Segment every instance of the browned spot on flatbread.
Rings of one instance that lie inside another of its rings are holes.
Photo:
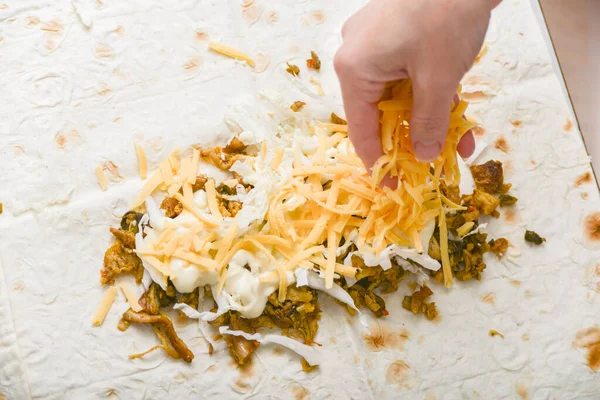
[[[363,339],[369,350],[375,352],[379,352],[386,348],[390,348],[399,350],[403,350],[406,343],[410,337],[410,334],[405,328],[397,332],[392,331],[385,323],[376,322],[370,328],[370,333],[363,335]]]
[[[212,365],[208,366],[205,370],[205,372],[216,372],[217,368],[216,365]]]
[[[198,57],[194,57],[189,60],[183,65],[183,69],[188,72],[194,71],[195,70],[199,67],[200,63],[200,59]]]
[[[109,178],[112,180],[123,180],[123,176],[120,175],[118,166],[113,162],[109,160],[104,163],[103,169],[108,172]]]
[[[471,129],[475,137],[480,138],[485,136],[487,132],[486,131],[484,127],[480,126],[477,126]]]
[[[590,195],[586,192],[582,192],[581,194],[581,198],[584,200],[587,200],[589,196]]]
[[[200,41],[207,40],[209,37],[209,35],[205,32],[199,29],[198,28],[195,32],[195,39]]]
[[[336,345],[337,341],[336,337],[331,337],[329,340],[330,344],[334,345],[335,343]]]
[[[522,334],[521,337],[522,340],[526,342],[528,342],[530,340],[530,336],[527,334]]]
[[[121,25],[120,25],[113,31],[119,36],[124,36],[125,31],[123,26]]]
[[[521,285],[521,281],[514,279],[510,279],[509,282],[512,286],[519,287]]]
[[[46,50],[51,51],[55,50],[57,48],[57,44],[55,40],[52,38],[47,38],[45,46]]]
[[[307,400],[311,398],[309,391],[304,387],[299,385],[293,385],[291,388],[291,392],[294,399],[297,400]]]
[[[8,7],[9,6],[5,3],[0,3],[0,9],[7,9]]]
[[[573,343],[576,348],[587,349],[586,360],[589,367],[594,371],[600,371],[600,326],[595,326],[579,330]]]
[[[577,178],[575,181],[575,186],[580,186],[584,184],[588,184],[593,182],[593,178],[591,172],[588,171],[579,176]]]
[[[495,293],[491,292],[489,292],[482,296],[481,300],[485,303],[491,305],[495,305],[496,297]]]
[[[523,122],[520,120],[511,120],[510,123],[516,128],[518,128],[522,126]]]
[[[401,360],[396,360],[387,367],[385,374],[386,381],[390,383],[395,384],[401,387],[406,387],[410,372],[410,367],[405,361]]]
[[[600,241],[600,212],[596,212],[587,216],[584,221],[584,231],[585,235],[588,240],[596,242]]]
[[[25,289],[25,286],[23,282],[21,281],[15,284],[13,288],[14,291],[21,291]]]
[[[523,384],[521,383],[517,383],[515,386],[515,391],[518,397],[522,400],[527,400],[529,399],[529,395],[527,387]]]
[[[265,71],[269,66],[270,62],[270,58],[269,55],[263,52],[257,52],[254,57],[255,65],[254,71],[257,73],[261,73]]]
[[[50,21],[41,25],[40,29],[44,31],[56,33],[61,34],[64,28],[59,19],[54,19]]]
[[[55,141],[58,147],[60,148],[64,148],[66,144],[66,140],[65,136],[61,133],[56,136]]]
[[[112,91],[108,86],[104,85],[102,85],[101,89],[98,90],[97,94],[101,96],[105,96],[108,95],[113,92]]]
[[[55,142],[58,147],[62,149],[66,148],[68,144],[81,138],[78,131],[74,129],[70,129],[72,130],[58,132],[55,138]]]
[[[600,264],[596,264],[594,270],[594,275],[598,277],[600,277]]]
[[[164,142],[162,138],[163,137],[155,137],[153,138],[148,140],[148,143],[153,150],[157,152],[161,151],[162,150],[164,146]]]
[[[240,378],[252,378],[255,374],[253,362],[245,365],[240,366],[238,363],[233,360],[232,359],[229,363],[230,366],[238,370],[240,374]]]
[[[510,149],[510,147],[505,137],[501,136],[495,142],[494,147],[506,153],[508,153]]]
[[[316,10],[311,13],[311,16],[313,20],[316,24],[320,24],[324,22],[326,19],[326,17],[323,11],[319,10]]]
[[[249,24],[253,24],[257,22],[259,20],[262,13],[262,9],[258,6],[255,4],[250,5],[250,6],[243,8],[242,12],[242,16],[247,23]]]
[[[360,358],[359,354],[355,354],[353,358],[353,362],[356,364],[358,364],[360,362]]]
[[[271,23],[275,23],[279,21],[279,14],[275,11],[269,11],[266,16],[268,22]]]
[[[36,16],[29,16],[26,18],[26,22],[25,25],[28,26],[32,26],[37,25],[40,23],[40,19]]]
[[[106,393],[106,397],[111,397],[118,396],[117,391],[117,390],[113,388],[109,388]]]
[[[530,299],[531,299],[532,295],[532,294],[531,290],[528,289],[524,291],[524,294],[525,298]]]
[[[503,168],[505,176],[508,175],[510,175],[513,171],[513,164],[511,160],[507,160],[503,162]]]
[[[25,151],[24,147],[20,145],[16,145],[15,147],[14,145],[14,150],[15,154],[19,154],[20,155],[25,153]]]
[[[94,50],[94,54],[97,58],[108,59],[115,57],[110,47],[103,43],[97,43],[95,46]]]
[[[563,127],[563,130],[566,132],[570,132],[573,128],[573,121],[569,118],[567,118],[565,123]]]
[[[504,220],[509,224],[515,224],[519,222],[518,211],[517,213],[516,207],[508,207],[504,212]]]
[[[251,391],[252,389],[251,385],[239,378],[234,382],[232,389],[238,393],[243,394],[245,394]]]
[[[436,400],[436,398],[435,394],[431,393],[427,393],[424,398],[424,400]]]
[[[420,335],[417,340],[418,345],[419,344],[423,344],[425,339],[425,336],[424,335]]]

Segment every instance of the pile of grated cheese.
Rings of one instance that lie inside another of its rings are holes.
[[[228,124],[235,127],[238,138],[255,150],[255,155],[240,155],[229,172],[218,171],[203,160],[198,149],[173,152],[148,178],[131,208],[146,205],[147,215],[136,238],[136,250],[151,278],[164,288],[169,278],[179,292],[190,292],[200,286],[211,285],[221,310],[235,310],[249,318],[260,316],[269,295],[279,288],[279,299],[285,299],[286,288],[296,280],[295,270],[301,268],[319,271],[327,289],[331,288],[337,275],[354,277],[356,271],[349,256],[340,263],[339,258],[351,244],[356,245],[358,255],[372,259],[394,252],[439,267],[438,262],[427,257],[427,246],[437,217],[440,234],[445,286],[450,286],[452,282],[449,260],[445,212],[462,207],[449,201],[439,190],[440,178],[451,184],[459,181],[456,147],[461,136],[475,125],[462,118],[468,104],[462,101],[452,106],[448,139],[442,155],[431,164],[418,162],[410,147],[410,114],[412,106],[411,81],[402,81],[390,90],[389,98],[381,102],[381,137],[384,154],[376,163],[371,174],[367,172],[348,139],[346,125],[320,122],[309,118],[308,112],[292,112],[279,96],[262,96],[279,107],[278,112],[267,112],[258,123],[265,123],[259,130],[257,122],[241,116]],[[247,192],[241,184],[233,198],[244,205],[235,218],[225,217],[219,211],[216,187],[223,181],[231,183],[233,171],[254,187]],[[157,205],[164,197],[173,197],[182,204],[184,211],[174,219],[166,218]],[[204,189],[194,192],[192,187],[199,172],[211,176]],[[381,187],[380,182],[386,174],[399,181],[397,188]],[[146,158],[140,145],[135,147],[141,164],[140,171],[146,172]]]

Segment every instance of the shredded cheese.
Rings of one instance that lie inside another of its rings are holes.
[[[108,182],[103,170],[102,166],[97,166],[95,169],[95,174],[97,178],[98,182],[100,186],[103,191],[106,191],[108,187]]]
[[[137,297],[129,287],[124,282],[120,282],[120,287],[124,294],[130,306],[133,311],[138,312],[142,311],[142,307],[139,305],[138,300],[139,300]]]
[[[458,234],[460,237],[464,237],[467,233],[469,233],[474,226],[474,222],[473,221],[470,221],[466,222],[460,227],[456,229]]]
[[[191,213],[200,221],[209,226],[213,227],[219,225],[218,223],[209,219],[200,213],[192,203],[187,201],[180,193],[175,193],[174,196],[180,202],[184,208]]]
[[[117,288],[111,286],[105,293],[92,319],[93,326],[100,326],[104,321],[111,307],[115,300],[117,292]]]
[[[220,221],[224,218],[219,210],[218,205],[217,194],[215,186],[215,182],[213,179],[209,179],[205,185],[205,189],[207,196],[207,200],[209,209],[212,215],[219,221]]]
[[[255,68],[255,62],[245,53],[241,51],[226,45],[210,41],[209,48],[214,51],[218,53],[234,59],[245,61],[250,67]]]
[[[228,278],[229,263],[239,250],[264,254],[269,261],[258,279],[262,282],[277,283],[279,301],[285,301],[290,272],[300,268],[322,270],[325,278],[324,288],[333,288],[335,275],[354,277],[358,269],[336,262],[340,240],[351,241],[362,251],[377,255],[390,246],[410,247],[420,254],[425,251],[427,243],[422,243],[421,234],[426,225],[437,218],[440,235],[441,262],[445,286],[453,284],[448,251],[448,229],[445,212],[466,209],[442,194],[438,186],[441,179],[450,184],[456,184],[460,178],[456,150],[460,137],[475,124],[461,117],[468,104],[461,100],[451,112],[447,143],[440,156],[432,164],[419,162],[412,151],[410,136],[410,119],[412,107],[412,85],[407,79],[389,87],[389,96],[379,103],[381,118],[380,132],[383,154],[369,173],[354,151],[347,135],[348,125],[319,122],[301,124],[301,129],[318,145],[304,152],[299,142],[291,145],[292,169],[282,163],[286,154],[284,148],[267,149],[267,140],[244,144],[258,147],[258,153],[245,155],[243,162],[257,173],[276,171],[285,176],[291,172],[292,177],[279,185],[269,198],[264,218],[251,227],[239,226],[237,219],[225,218],[219,208],[219,201],[235,201],[226,195],[221,199],[217,193],[215,179],[209,179],[204,186],[209,213],[201,212],[196,205],[192,188],[197,178],[200,153],[196,149],[181,158],[176,151],[147,179],[141,192],[134,204],[139,205],[156,190],[160,189],[178,200],[198,221],[180,223],[179,218],[165,222],[165,229],[146,250],[136,251],[148,266],[157,270],[165,279],[170,276],[169,262],[172,256],[193,264],[202,273],[213,273],[217,299]],[[248,61],[247,55],[223,45],[212,43],[210,48],[227,56]],[[473,229],[473,223],[466,223],[457,230],[462,237]],[[382,187],[381,182],[387,176],[398,183],[395,187]],[[234,180],[223,184],[238,185]]]
[[[138,160],[139,170],[140,175],[142,179],[146,179],[147,177],[147,160],[146,155],[143,148],[140,144],[136,142],[134,144]]]
[[[276,148],[275,154],[271,162],[271,167],[273,170],[277,170],[277,169],[281,163],[284,153],[284,149],[280,148],[278,148],[277,150]]]
[[[327,260],[325,277],[326,283],[326,288],[330,289],[333,285],[334,275],[336,264],[336,253],[338,246],[337,234],[334,229],[334,225],[330,224],[328,228],[327,245]]]

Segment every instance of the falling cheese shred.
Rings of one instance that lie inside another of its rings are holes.
[[[97,166],[95,169],[95,174],[97,178],[98,182],[100,186],[103,191],[106,191],[108,187],[108,182],[103,170],[103,166]]]
[[[104,321],[111,307],[115,300],[117,292],[117,288],[111,286],[105,293],[92,319],[93,326],[100,326]]]
[[[254,68],[255,64],[254,60],[250,58],[247,54],[241,51],[226,45],[220,43],[214,42],[209,42],[209,48],[214,51],[218,53],[234,59],[245,61],[250,67]]]

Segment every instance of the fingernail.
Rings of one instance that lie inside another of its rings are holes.
[[[432,141],[422,140],[416,142],[414,150],[417,159],[422,162],[430,162],[437,158],[440,154],[442,149],[442,144],[438,141]]]

